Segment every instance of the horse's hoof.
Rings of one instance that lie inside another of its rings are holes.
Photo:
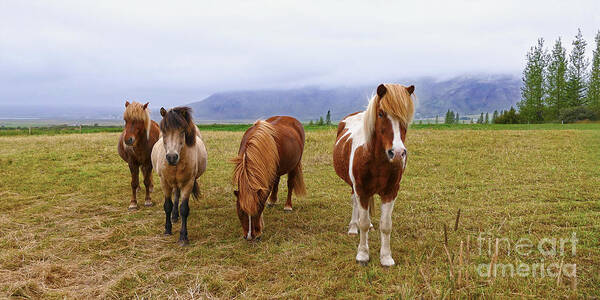
[[[276,202],[267,201],[267,207],[270,207],[268,208],[273,207],[274,207]]]
[[[189,245],[189,241],[187,240],[179,240],[178,244],[182,247],[188,246]]]
[[[368,264],[369,260],[363,261],[361,261],[357,260],[356,262],[361,266],[366,267]]]
[[[365,265],[369,262],[370,258],[367,250],[363,251],[358,251],[357,255],[356,256],[356,261],[360,264],[364,266]]]
[[[172,234],[173,233],[169,231],[165,231],[164,234],[164,236],[171,236]]]
[[[138,206],[136,205],[129,205],[128,210],[130,211],[134,211],[138,210]]]
[[[154,190],[155,189],[151,186],[149,189],[149,191],[151,194]]]
[[[350,229],[347,234],[353,236],[359,235],[358,234],[358,230],[356,229]]]
[[[143,204],[147,207],[150,207],[154,205],[155,204],[151,201],[147,201]]]
[[[395,265],[395,262],[391,256],[390,254],[390,256],[382,257],[380,258],[380,262],[383,267],[390,267]]]
[[[293,210],[291,206],[285,206],[284,209],[285,212],[291,212]]]
[[[370,225],[369,229],[372,230],[374,229],[374,226],[371,222]]]

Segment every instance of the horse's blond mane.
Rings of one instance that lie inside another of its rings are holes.
[[[403,127],[406,129],[412,120],[414,113],[414,107],[413,94],[409,94],[407,88],[399,84],[384,84],[387,91],[384,96],[380,98],[376,93],[369,102],[364,118],[365,138],[368,145],[375,129],[375,123],[377,116],[377,108],[378,106],[389,115],[398,120]]]
[[[126,106],[125,112],[123,117],[125,121],[143,121],[146,129],[147,140],[149,138],[151,126],[151,121],[149,109],[146,107],[145,109],[143,104],[136,102],[132,102]]]
[[[238,186],[240,206],[244,211],[250,215],[254,215],[258,212],[259,200],[255,196],[256,192],[263,190],[266,194],[270,189],[278,168],[279,156],[276,142],[274,138],[276,134],[274,127],[270,123],[263,121],[257,121],[254,125],[255,129],[251,136],[246,140],[246,149],[231,161],[235,164],[233,176],[233,183]]]

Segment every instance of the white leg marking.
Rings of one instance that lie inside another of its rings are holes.
[[[368,209],[364,209],[360,203],[358,203],[359,217],[360,240],[357,252],[356,259],[358,262],[365,263],[369,261],[368,235],[368,233],[370,222],[370,218]]]
[[[359,215],[358,206],[360,205],[358,202],[358,195],[354,194],[352,196],[353,209],[352,212],[351,220],[349,224],[349,228],[348,233],[350,235],[357,235],[358,233],[358,225]]]
[[[253,237],[251,237],[252,228],[251,217],[248,213],[249,222],[249,226],[247,234],[247,240],[249,240]]]
[[[392,227],[392,220],[391,218],[395,200],[391,201],[392,202],[382,204],[381,213],[380,229],[381,237],[380,261],[382,266],[391,266],[395,264],[395,263],[391,255],[390,242],[390,238]]]

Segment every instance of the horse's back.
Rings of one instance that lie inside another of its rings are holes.
[[[283,174],[287,173],[296,168],[296,166],[300,163],[303,151],[305,140],[305,133],[302,124],[295,118],[287,116],[275,116],[264,120],[274,126],[277,133],[276,141],[278,145],[278,150],[280,158],[280,168],[279,173]]]
[[[207,166],[207,151],[204,143],[202,139],[202,136],[198,130],[196,130],[196,141],[195,146],[194,148],[196,152],[196,156],[197,172],[195,178],[197,178],[201,176],[205,171]]]

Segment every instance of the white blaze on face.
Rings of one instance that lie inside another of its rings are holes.
[[[388,115],[388,119],[389,119],[392,125],[393,131],[393,137],[392,150],[396,153],[401,153],[406,150],[406,148],[402,140],[401,132],[400,127],[400,122],[397,120]],[[406,156],[402,157],[403,166],[407,165],[406,164]]]

